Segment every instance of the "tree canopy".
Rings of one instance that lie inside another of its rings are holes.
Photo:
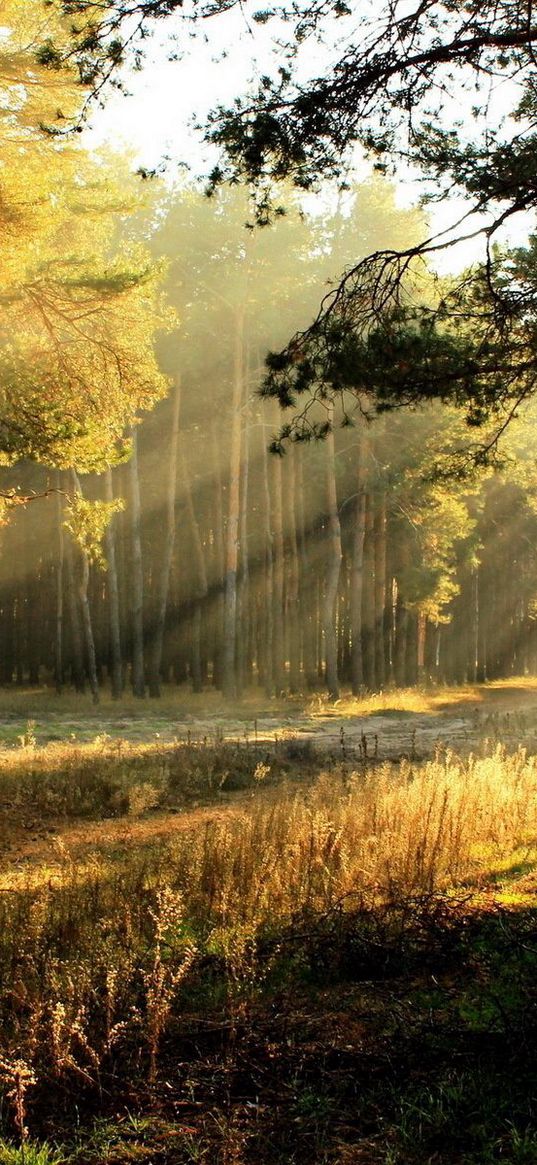
[[[472,424],[500,409],[500,425],[535,388],[532,247],[514,258],[494,249],[504,225],[519,213],[535,211],[537,79],[534,54],[537,26],[531,0],[387,0],[381,5],[349,5],[343,0],[317,0],[312,4],[250,6],[251,21],[274,24],[280,50],[273,69],[261,78],[257,91],[239,97],[233,107],[215,109],[206,128],[207,138],[223,148],[222,160],[213,173],[211,183],[242,180],[257,191],[258,221],[266,222],[278,205],[277,183],[283,178],[308,191],[327,178],[344,184],[356,149],[385,171],[409,164],[422,176],[425,198],[437,200],[459,193],[466,205],[455,230],[397,248],[382,248],[348,267],[324,300],[316,320],[271,361],[265,390],[289,405],[301,391],[361,393],[367,385],[382,408],[433,396],[467,404]],[[153,21],[177,12],[187,22],[201,23],[236,6],[233,0],[202,0],[185,8],[175,0],[63,0],[60,9],[72,19],[71,58],[76,58],[81,77],[98,91],[130,49],[139,54]],[[419,278],[431,256],[479,233],[485,238],[485,259],[448,291],[420,301]],[[305,63],[310,42],[326,44],[325,71],[312,77]],[[410,360],[418,369],[411,392],[401,368]],[[382,351],[382,392],[377,392],[378,350]]]
[[[90,158],[77,139],[55,135],[50,127],[72,122],[85,96],[71,68],[51,68],[52,43],[67,45],[69,28],[56,5],[8,0],[2,14],[0,101],[3,150],[0,178],[0,216],[3,232],[0,302],[2,307],[0,361],[0,457],[4,465],[28,457],[57,467],[76,466],[82,470],[101,468],[124,453],[126,432],[139,410],[150,406],[166,390],[166,383],[153,354],[154,331],[163,322],[158,300],[157,277],[142,243],[118,241],[118,227],[141,203],[139,186],[120,159]]]

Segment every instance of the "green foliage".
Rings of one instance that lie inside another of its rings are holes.
[[[64,1153],[46,1144],[25,1143],[23,1147],[18,1148],[5,1141],[0,1141],[0,1165],[64,1165],[66,1157]]]

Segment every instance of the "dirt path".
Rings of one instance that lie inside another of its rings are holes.
[[[195,716],[175,725],[175,735],[183,739],[232,740],[255,742],[309,741],[313,747],[347,759],[397,759],[404,756],[421,759],[431,756],[439,745],[462,754],[501,742],[510,748],[520,743],[537,752],[537,684],[533,681],[519,684],[485,685],[455,690],[446,696],[433,693],[415,699],[416,709],[403,708],[396,692],[392,702],[388,693],[383,697],[380,708],[375,707],[375,700],[358,704],[355,711],[351,701],[342,701],[332,706],[320,699],[306,712],[301,710],[262,714],[249,722],[219,715],[203,717]]]
[[[386,694],[379,709],[379,698],[354,706],[348,702],[330,706],[320,700],[308,709],[262,710],[253,718],[223,715],[221,711],[203,715],[198,712],[160,718],[157,732],[154,717],[102,716],[76,720],[79,740],[95,738],[95,727],[110,738],[136,742],[185,740],[214,742],[235,741],[281,748],[292,760],[296,748],[297,773],[309,748],[352,763],[398,759],[405,756],[417,760],[431,756],[440,745],[462,755],[493,747],[497,742],[514,749],[521,743],[531,752],[537,752],[537,681],[521,681],[414,697],[415,709],[401,707],[403,693]],[[42,882],[45,876],[55,881],[66,863],[76,863],[77,867],[109,859],[120,860],[133,849],[150,848],[172,839],[175,833],[248,811],[253,799],[278,797],[278,786],[259,787],[255,792],[223,792],[214,803],[188,806],[149,814],[139,819],[127,816],[103,820],[41,820],[27,811],[5,810],[0,849],[0,892]],[[51,741],[70,740],[72,718],[56,713],[50,736]],[[38,737],[45,735],[45,722]]]

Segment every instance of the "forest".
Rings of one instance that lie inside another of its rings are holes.
[[[269,450],[285,419],[276,402],[260,397],[264,355],[314,312],[318,291],[355,255],[420,233],[419,212],[398,210],[390,184],[378,177],[348,192],[343,206],[305,219],[291,213],[270,231],[253,236],[246,226],[248,200],[242,191],[219,195],[215,203],[188,189],[172,194],[150,190],[150,205],[128,224],[135,245],[148,239],[151,259],[162,266],[163,326],[156,319],[156,361],[168,395],[133,429],[134,455],[102,473],[84,474],[23,460],[1,472],[3,493],[38,498],[11,513],[2,533],[0,632],[2,682],[88,689],[96,700],[103,685],[119,696],[126,685],[138,696],[158,696],[163,685],[189,684],[196,693],[211,685],[232,699],[254,684],[271,697],[323,688],[336,700],[343,683],[355,693],[424,682],[461,683],[534,672],[537,646],[535,568],[536,497],[532,457],[534,428],[531,411],[504,441],[504,468],[474,470],[455,482],[446,467],[470,460],[475,437],[456,408],[434,404],[369,420],[366,393],[361,401],[315,402],[318,417],[333,422],[325,441],[289,442],[280,455]],[[111,520],[92,542],[87,523],[92,505]],[[158,209],[158,228],[148,235]]]
[[[528,0],[280,1],[267,9],[232,0],[5,0],[0,5],[0,216],[3,260],[0,283],[0,1165],[535,1165],[537,1058],[537,241],[535,21]],[[192,76],[200,109],[187,127]]]

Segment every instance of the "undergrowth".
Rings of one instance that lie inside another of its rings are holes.
[[[258,1165],[294,1162],[423,1164],[430,1161],[528,1165],[537,1146],[532,1098],[537,1078],[537,924],[531,871],[537,850],[537,761],[521,750],[461,761],[447,750],[427,763],[352,767],[335,763],[308,784],[284,783],[290,756],[266,759],[249,747],[231,750],[192,746],[115,754],[107,741],[90,750],[74,749],[71,770],[59,777],[51,758],[30,745],[0,773],[1,798],[32,798],[43,811],[149,813],[191,785],[218,791],[225,772],[254,792],[233,810],[177,831],[151,847],[103,850],[79,864],[65,846],[25,884],[0,883],[0,1120],[4,1135],[0,1161],[45,1165],[55,1162],[200,1161]],[[271,796],[254,795],[278,765],[282,780]]]

